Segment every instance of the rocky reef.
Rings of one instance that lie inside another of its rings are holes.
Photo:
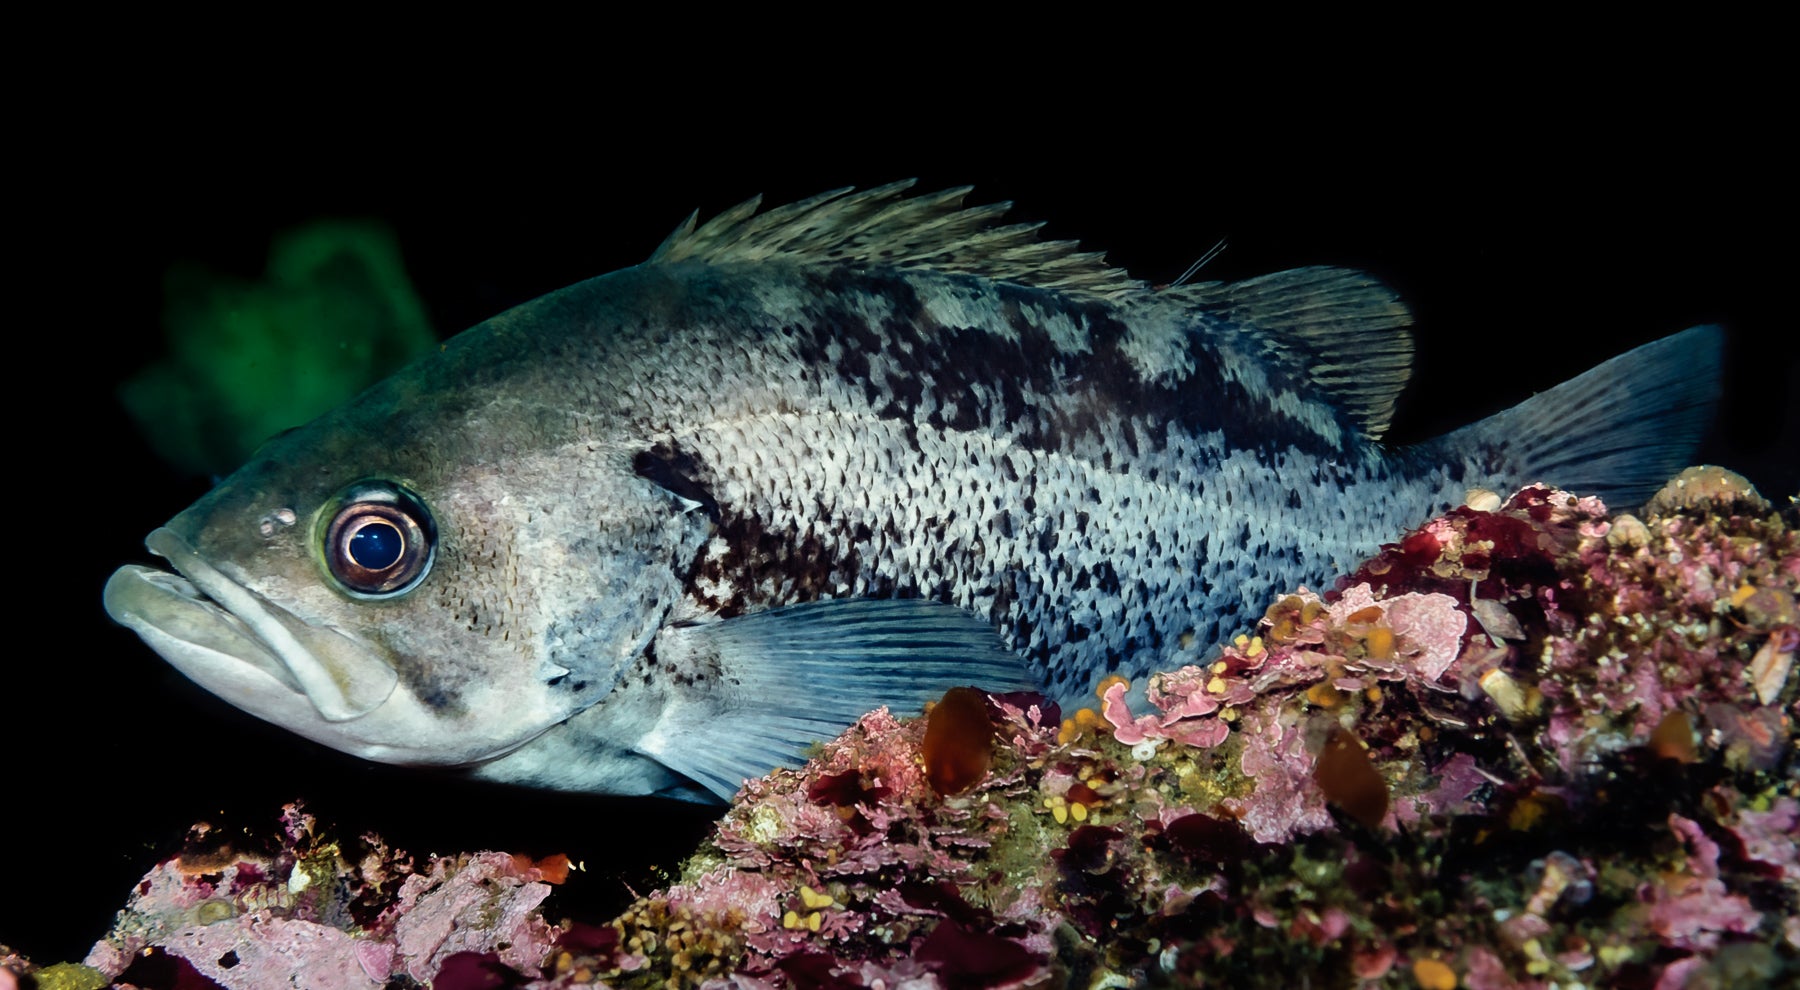
[[[1103,683],[1091,707],[1065,714],[1037,696],[954,691],[922,718],[871,712],[802,769],[749,782],[671,885],[641,897],[617,919],[550,920],[540,906],[569,864],[491,852],[415,859],[371,837],[334,841],[298,808],[260,841],[192,835],[189,848],[152,869],[86,962],[36,969],[16,957],[0,961],[39,987],[534,987],[957,988],[1176,985],[1449,988],[1792,986],[1800,977],[1800,795],[1794,655],[1800,644],[1800,510],[1772,506],[1730,472],[1696,467],[1673,481],[1639,514],[1612,514],[1596,500],[1534,486],[1504,499],[1486,491],[1386,548],[1331,589],[1298,589],[1270,603],[1257,628],[1143,684]]]

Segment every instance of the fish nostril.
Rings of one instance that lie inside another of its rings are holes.
[[[293,525],[297,520],[297,515],[291,508],[282,507],[262,517],[258,523],[258,531],[265,538],[272,537],[280,531]]]

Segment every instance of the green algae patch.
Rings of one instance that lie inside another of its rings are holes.
[[[275,237],[264,276],[253,282],[190,263],[173,266],[165,276],[163,317],[168,353],[121,386],[120,399],[160,456],[182,469],[201,474],[221,474],[237,467],[266,439],[333,409],[437,343],[423,307],[407,276],[394,234],[379,222],[346,220],[315,222]]]
[[[111,981],[101,971],[85,965],[73,963],[57,963],[38,970],[30,974],[38,990],[100,990],[110,985]]]

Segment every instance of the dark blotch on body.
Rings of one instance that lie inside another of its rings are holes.
[[[634,458],[633,469],[637,475],[680,497],[700,504],[708,516],[716,522],[720,517],[720,509],[710,490],[702,480],[706,475],[704,466],[690,454],[659,442],[649,449],[638,453]]]

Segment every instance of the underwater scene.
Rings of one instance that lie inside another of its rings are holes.
[[[10,686],[0,988],[1001,987],[1270,986],[1422,988],[1780,986],[1800,980],[1800,677],[1800,378],[1775,260],[1733,234],[1764,193],[1673,171],[1654,209],[1575,175],[1451,198],[1421,193],[1405,168],[1310,184],[1237,164],[1209,181],[1187,169],[860,153],[839,162],[706,168],[624,163],[614,175],[469,172],[455,196],[425,191],[400,166],[222,191],[200,177],[120,201],[101,268],[106,339],[76,397],[101,424],[64,427],[81,527],[50,578],[61,656],[33,660]],[[745,384],[777,417],[710,442]],[[554,409],[579,407],[585,463],[531,445],[566,428]],[[863,423],[809,434],[809,402]],[[614,418],[651,442],[615,451]],[[845,517],[840,544],[802,521]],[[595,288],[552,293],[657,258]]]

